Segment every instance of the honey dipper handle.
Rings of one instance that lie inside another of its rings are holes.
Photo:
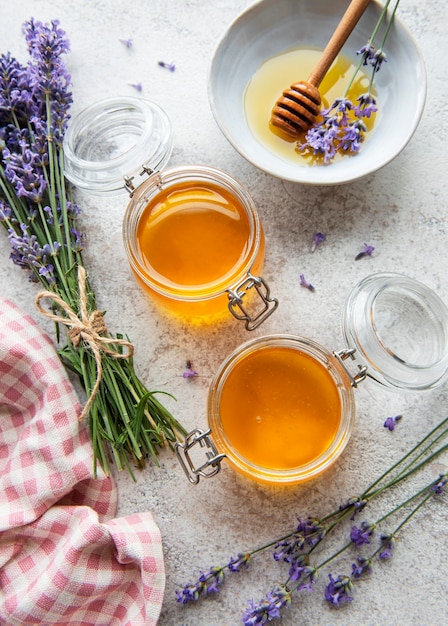
[[[318,88],[325,75],[344,44],[366,9],[371,0],[352,0],[350,4],[338,25],[322,54],[316,66],[308,79],[308,82]]]

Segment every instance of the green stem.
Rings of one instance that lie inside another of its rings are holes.
[[[418,443],[407,453],[397,462],[393,465],[387,470],[367,488],[361,496],[361,499],[363,499],[382,481],[391,473],[401,465],[407,459],[411,456],[423,445],[441,428],[448,423],[448,416],[434,428]],[[445,430],[441,436],[443,436],[448,430]],[[436,442],[440,437],[438,435]]]
[[[71,235],[67,211],[67,192],[65,184],[64,163],[64,153],[62,149],[59,152],[59,158],[56,160],[59,166],[58,171],[58,181],[59,197],[61,214],[63,218],[63,223],[68,256],[68,270],[74,266],[74,258],[71,243]]]

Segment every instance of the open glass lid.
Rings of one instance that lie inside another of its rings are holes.
[[[368,367],[367,374],[379,382],[389,387],[412,390],[430,389],[444,383],[448,372],[448,309],[435,292],[417,281],[403,275],[391,273],[382,273],[369,276],[358,283],[349,296],[344,313],[343,324],[344,335],[349,347],[356,350],[357,358]]]
[[[164,111],[155,103],[142,99],[122,96],[103,100],[93,104],[82,111],[70,121],[64,138],[65,172],[67,179],[79,188],[94,194],[115,194],[125,190],[132,193],[140,183],[140,177],[163,169],[170,157],[172,149],[172,134],[169,119]]]

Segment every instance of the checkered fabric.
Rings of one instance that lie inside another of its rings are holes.
[[[160,532],[150,513],[142,513],[114,520],[117,495],[112,479],[99,472],[97,480],[93,478],[93,453],[88,431],[77,419],[81,409],[73,388],[49,338],[32,319],[10,302],[0,299],[0,623],[9,626],[39,625],[102,626],[150,626],[157,623],[164,594],[165,576]]]

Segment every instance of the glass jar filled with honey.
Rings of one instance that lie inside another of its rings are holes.
[[[123,220],[123,242],[131,268],[139,284],[154,300],[170,312],[203,321],[213,321],[229,312],[244,323],[249,331],[257,328],[277,307],[279,301],[271,296],[269,286],[260,275],[264,263],[265,243],[263,228],[254,201],[246,189],[227,173],[215,168],[201,165],[166,168],[172,149],[171,127],[166,114],[156,104],[140,99],[123,97],[105,100],[85,109],[71,122],[64,139],[67,178],[80,188],[92,193],[107,194],[128,191],[130,198]]]
[[[260,337],[239,346],[221,365],[209,388],[207,412],[209,430],[205,431],[198,429],[189,434],[185,442],[177,445],[177,454],[190,481],[195,484],[200,478],[216,474],[224,457],[232,467],[246,476],[264,483],[289,485],[308,480],[320,474],[333,464],[347,445],[356,421],[354,389],[365,379],[370,378],[389,388],[414,391],[431,389],[445,382],[448,372],[448,309],[433,291],[411,278],[397,274],[382,273],[367,277],[356,286],[348,298],[343,317],[343,324],[346,346],[342,351],[331,351],[307,337],[283,334]]]

